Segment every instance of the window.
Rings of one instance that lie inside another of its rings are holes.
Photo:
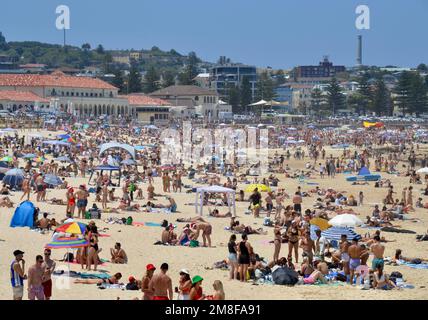
[[[195,98],[195,101],[199,101],[199,96],[195,96],[194,100]]]
[[[74,92],[71,92],[71,96],[74,96]]]
[[[88,93],[85,94],[87,98],[89,95]]]
[[[66,92],[66,96],[69,96],[69,92]]]
[[[79,92],[76,92],[76,96],[79,96]]]

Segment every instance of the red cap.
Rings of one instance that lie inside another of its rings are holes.
[[[135,281],[135,278],[132,276],[130,276],[128,280],[130,281],[128,282],[132,282],[131,283]]]
[[[148,264],[146,267],[147,270],[156,270],[155,266],[152,264]]]

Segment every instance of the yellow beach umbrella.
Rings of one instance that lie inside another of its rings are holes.
[[[313,225],[315,225],[319,227],[321,231],[323,231],[331,227],[331,226],[328,221],[322,218],[314,218],[310,220],[310,224]]]
[[[259,192],[269,192],[271,191],[270,187],[263,184],[250,184],[245,190],[245,192],[255,192],[253,191],[257,188]]]

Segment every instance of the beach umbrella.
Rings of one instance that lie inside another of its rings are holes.
[[[21,158],[28,159],[32,159],[36,157],[37,157],[37,155],[29,153],[30,154],[26,154]]]
[[[34,159],[35,162],[40,162],[38,163],[46,161],[46,158],[42,157],[36,157],[38,158]]]
[[[253,191],[257,188],[259,192],[270,192],[271,190],[271,188],[270,187],[263,184],[250,184],[245,190],[245,192],[255,192]]]
[[[80,239],[76,237],[62,237],[52,241],[44,246],[46,247],[44,248],[55,249],[67,249],[80,248],[89,246],[89,242],[85,239]]]
[[[60,139],[68,139],[72,137],[68,134],[64,134],[56,136]]]
[[[59,226],[55,229],[55,232],[60,232],[72,234],[84,234],[87,225],[83,223],[79,222],[70,222]]]
[[[356,238],[359,240],[361,239],[361,235],[357,234],[352,228],[342,227],[332,227],[324,231],[322,231],[321,235],[325,237],[328,240],[333,240],[340,241],[342,235],[346,235],[349,240]]]
[[[50,174],[46,174],[44,177],[44,182],[49,185],[55,186],[62,185],[63,183],[63,181],[57,176]]]
[[[352,214],[340,214],[330,220],[329,219],[329,224],[336,227],[354,227],[359,226],[363,224],[363,221],[356,216]]]
[[[319,227],[320,230],[323,231],[331,227],[331,226],[328,221],[322,218],[314,218],[310,220],[310,224]]]
[[[428,167],[423,167],[425,168],[422,168],[416,171],[416,173],[421,174],[428,174]]]
[[[24,172],[20,169],[11,169],[13,170],[8,170],[3,178],[3,183],[4,183],[12,187],[12,188],[22,185],[22,183],[24,179]]]
[[[13,158],[9,156],[6,156],[2,158],[1,157],[0,161],[8,162],[12,162],[13,160]]]
[[[144,146],[135,146],[134,149],[139,151],[142,150],[143,150],[147,148]]]

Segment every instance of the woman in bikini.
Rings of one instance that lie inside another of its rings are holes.
[[[203,278],[199,276],[195,276],[192,280],[192,284],[189,296],[190,298],[190,300],[203,300],[205,299],[205,295],[203,293],[202,287],[201,287],[203,279]]]
[[[281,247],[282,240],[281,233],[281,228],[279,224],[280,223],[276,223],[274,230],[274,244],[275,248],[274,250],[273,261],[276,262],[279,258],[280,251]]]
[[[239,267],[240,281],[242,282],[247,281],[247,274],[248,268],[250,264],[250,257],[253,253],[253,250],[251,246],[247,240],[248,240],[247,234],[243,233],[245,234],[242,234],[242,241],[239,243],[238,248],[238,261]]]
[[[93,262],[94,264],[94,271],[98,270],[97,269],[98,264],[99,260],[98,254],[99,250],[98,243],[98,232],[96,227],[93,223],[93,225],[88,225],[88,229],[87,240],[89,241],[90,245],[88,249],[87,268],[87,270],[91,270],[91,266]]]
[[[299,235],[299,230],[297,226],[297,222],[294,221],[287,230],[288,242],[288,249],[289,249],[288,253],[288,257],[292,256],[293,249],[294,249],[295,257],[295,262],[298,263],[298,255]]]
[[[142,286],[143,296],[143,300],[152,300],[153,298],[153,291],[151,290],[150,289],[149,285],[154,273],[154,272],[156,269],[152,264],[148,264],[146,267],[146,273],[142,280]]]
[[[67,201],[67,205],[66,212],[70,212],[73,218],[74,215],[76,202],[76,201],[73,188],[69,188],[67,191],[66,195]]]
[[[112,278],[104,279],[76,279],[74,282],[74,283],[79,284],[95,284],[100,285],[105,283],[110,284],[118,284],[120,279],[122,278],[122,274],[120,273],[116,273],[116,274],[111,277]]]

